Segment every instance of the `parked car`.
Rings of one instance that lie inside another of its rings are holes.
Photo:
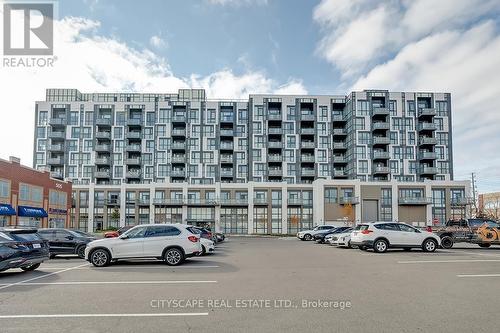
[[[339,227],[337,228],[328,230],[328,231],[317,233],[314,236],[314,240],[319,243],[324,243],[327,236],[337,234],[342,232],[345,230],[351,228],[349,227]]]
[[[118,229],[119,230],[105,232],[104,234],[104,238],[110,238],[117,237],[124,233],[126,231],[132,228],[134,226],[132,225],[128,225],[130,226],[125,226]]]
[[[323,232],[330,230],[337,228],[336,227],[332,225],[319,225],[312,229],[313,230],[309,230],[299,231],[297,234],[297,238],[304,241],[308,241],[313,239],[314,235],[318,233]]]
[[[49,242],[50,252],[50,257],[51,259],[61,254],[75,254],[84,259],[84,254],[85,248],[88,243],[97,239],[96,237],[88,234],[68,229],[56,228],[51,228],[47,229],[39,229],[38,233],[41,237]]]
[[[90,242],[85,249],[85,259],[92,263],[95,267],[103,267],[108,265],[113,261],[124,259],[147,258],[154,258],[163,260],[168,265],[174,266],[182,263],[187,258],[200,254],[202,250],[199,234],[193,228],[193,226],[180,224],[151,224],[135,226],[118,237],[112,238],[106,238]]]
[[[19,268],[25,271],[32,271],[38,268],[42,262],[49,259],[49,244],[39,236],[36,229],[13,229],[5,228],[0,230],[0,272],[8,269]]]
[[[209,230],[205,228],[196,226],[192,226],[192,228],[196,229],[198,232],[201,238],[203,238],[208,239],[213,241],[213,237],[214,237],[213,233]]]
[[[346,247],[351,248],[350,240],[351,238],[351,234],[353,230],[353,228],[349,228],[340,233],[330,235],[333,236],[329,240],[330,245],[342,247]]]
[[[216,242],[222,242],[225,240],[225,236],[224,233],[216,232],[215,234]]]
[[[215,243],[211,240],[204,238],[200,238],[200,241],[202,250],[200,254],[201,256],[205,255],[209,253],[213,253],[215,250]]]
[[[434,252],[440,244],[441,240],[436,234],[426,231],[418,229],[404,223],[382,222],[359,224],[351,234],[351,245],[358,246],[359,249],[363,250],[371,248],[378,253],[386,252],[390,248],[402,248],[406,250],[413,248],[421,248],[426,252]]]

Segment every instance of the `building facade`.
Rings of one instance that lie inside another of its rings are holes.
[[[422,206],[413,222],[430,223],[435,211],[440,221],[449,217],[438,212],[442,208],[451,214],[451,195],[468,196],[467,183],[453,182],[451,129],[451,96],[446,93],[391,92],[380,90],[353,92],[346,96],[309,96],[250,95],[248,100],[208,100],[203,89],[181,89],[177,94],[97,93],[85,94],[73,89],[48,89],[45,101],[36,102],[34,164],[36,168],[49,168],[54,177],[72,179],[74,186],[74,226],[90,230],[125,224],[158,221],[207,221],[223,229],[222,215],[246,216],[239,209],[246,209],[247,222],[246,233],[259,233],[262,229],[250,221],[280,221],[281,227],[266,226],[265,233],[289,233],[288,221],[307,221],[311,224],[337,219],[359,221],[382,216],[397,220],[399,215],[399,198],[422,198],[418,204],[403,204],[403,206]],[[337,200],[356,200],[330,207],[324,199],[326,189],[331,197],[333,190],[337,186]],[[434,186],[437,197],[443,189],[445,207],[434,207]],[[366,201],[366,209],[362,210],[364,191],[377,198],[377,203]],[[253,205],[260,200],[269,201],[267,209]],[[289,202],[300,203],[301,210],[289,208]],[[382,191],[376,195],[367,187],[379,186]],[[347,205],[352,211],[344,217]],[[223,202],[232,202],[228,207],[223,207]],[[385,213],[390,205],[392,214]],[[327,214],[330,208],[338,212]]]
[[[50,177],[50,172],[46,171],[40,171],[21,165],[19,159],[14,157],[10,157],[9,161],[0,159],[0,227],[11,226],[46,227],[70,227],[70,218],[72,187],[71,182],[62,181]]]
[[[478,199],[478,210],[480,214],[500,221],[500,192],[491,192],[487,193],[479,194]]]

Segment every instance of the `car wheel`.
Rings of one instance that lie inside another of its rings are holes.
[[[92,264],[96,267],[103,267],[108,266],[111,260],[111,257],[108,251],[104,249],[98,249],[91,252],[90,256],[90,260]]]
[[[358,249],[364,251],[367,249],[363,246],[358,246]]]
[[[423,251],[428,252],[433,252],[435,251],[437,247],[437,243],[435,240],[431,239],[426,239],[422,245],[422,247]]]
[[[411,251],[411,248],[404,248],[404,251],[408,252]]]
[[[164,256],[164,260],[167,265],[171,266],[175,266],[181,264],[184,259],[184,255],[183,255],[182,251],[177,248],[170,248],[165,252]]]
[[[202,256],[206,254],[206,249],[204,245],[202,245],[202,250],[201,254]]]
[[[49,257],[50,259],[54,259],[56,256],[56,254],[50,254]]]
[[[349,242],[351,241],[348,241],[347,246],[347,248],[351,249],[352,247],[351,243]]]
[[[382,239],[381,240],[377,240],[373,245],[373,248],[374,252],[378,253],[382,253],[386,252],[388,248],[388,242]]]
[[[442,248],[447,249],[451,249],[453,246],[453,239],[449,236],[445,236],[441,238],[441,244]]]
[[[79,258],[84,259],[85,257],[85,247],[87,246],[79,246],[76,251],[76,255],[77,254]]]
[[[36,269],[40,266],[40,263],[36,263],[38,264],[29,265],[31,266],[22,267],[20,268],[24,271],[32,271]]]
[[[482,248],[488,248],[492,245],[488,243],[484,243],[482,244],[477,244]]]
[[[305,234],[303,239],[307,241],[310,241],[312,238],[313,237],[309,234]]]

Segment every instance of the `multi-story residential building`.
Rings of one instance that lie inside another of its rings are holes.
[[[176,94],[97,93],[83,94],[74,89],[47,89],[46,101],[36,102],[34,165],[38,168],[49,168],[55,177],[72,179],[75,188],[74,225],[89,230],[121,225],[160,221],[207,221],[226,231],[249,233],[286,233],[317,223],[334,220],[401,219],[426,224],[436,218],[442,222],[457,211],[451,207],[450,191],[459,191],[464,198],[468,194],[468,183],[453,181],[450,95],[445,93],[397,93],[380,90],[353,92],[346,96],[304,96],[250,95],[248,100],[208,100],[203,89],[182,89]],[[233,222],[247,227],[233,227]]]

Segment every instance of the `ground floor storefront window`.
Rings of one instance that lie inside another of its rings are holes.
[[[302,230],[308,230],[313,228],[313,215],[311,207],[288,207],[287,212],[288,234],[295,234]]]
[[[19,218],[18,216],[18,221],[17,225],[20,226],[25,227],[29,227],[40,228],[42,225],[42,220],[41,218],[20,216]]]
[[[248,208],[221,208],[220,215],[220,225],[222,233],[231,234],[248,234]]]
[[[65,218],[59,217],[57,218],[49,218],[48,225],[49,228],[65,228]]]
[[[254,214],[253,218],[254,222],[254,233],[259,234],[267,234],[268,232],[268,208],[266,207],[254,207]]]
[[[5,227],[9,225],[10,218],[9,216],[1,215],[0,216],[0,227]]]
[[[182,223],[182,207],[155,207],[155,212],[154,210],[155,218],[155,223]]]

